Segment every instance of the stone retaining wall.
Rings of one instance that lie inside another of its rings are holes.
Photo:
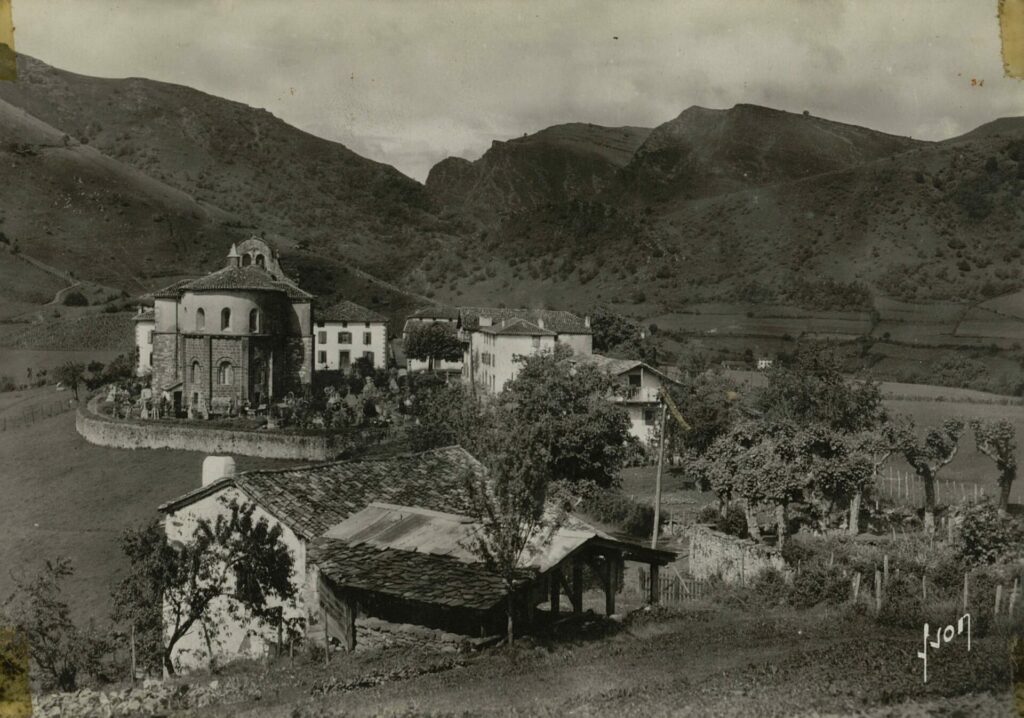
[[[773,567],[781,571],[786,567],[780,552],[776,549],[749,539],[742,539],[716,531],[705,525],[696,525],[689,530],[689,573],[697,579],[706,579],[717,576],[728,583],[749,582],[763,569]]]
[[[133,688],[96,690],[84,689],[69,693],[51,693],[33,697],[33,716],[40,718],[115,718],[123,716],[142,716],[167,715],[172,712],[201,710],[210,706],[253,699],[260,697],[260,687],[255,679],[242,677],[193,684],[171,681],[148,680]]]
[[[178,424],[160,421],[128,420],[116,420],[99,414],[96,407],[100,397],[96,397],[85,406],[79,408],[76,420],[77,431],[89,442],[97,445],[123,449],[158,449],[162,448],[198,451],[213,454],[241,455],[268,458],[329,461],[352,447],[352,438],[348,436],[307,435],[255,430],[240,430],[204,427],[199,423]]]

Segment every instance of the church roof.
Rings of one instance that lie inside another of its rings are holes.
[[[176,298],[186,291],[268,291],[285,293],[290,299],[309,300],[314,297],[290,282],[273,278],[266,270],[257,266],[252,265],[243,267],[230,266],[196,279],[189,279],[180,281],[154,293],[155,298]]]

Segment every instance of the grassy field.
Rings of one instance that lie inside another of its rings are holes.
[[[94,360],[107,363],[121,352],[109,350],[60,351],[27,349],[2,349],[0,353],[0,376],[9,376],[17,383],[27,382],[27,370],[31,369],[34,377],[44,369],[51,373],[68,361],[86,364]]]
[[[47,558],[69,556],[77,570],[67,589],[77,616],[103,619],[109,614],[109,585],[124,573],[125,564],[117,542],[122,530],[157,516],[156,506],[199,485],[204,453],[166,450],[120,450],[90,445],[74,429],[74,411],[23,428],[0,433],[0,497],[0,597],[6,598],[13,586],[11,574],[35,569]],[[286,465],[290,462],[237,457],[239,470]]]

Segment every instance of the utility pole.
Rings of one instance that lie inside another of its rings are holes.
[[[659,451],[656,478],[654,509],[654,524],[652,532],[651,549],[657,548],[657,541],[659,532],[660,516],[660,509],[662,489],[662,477],[665,447],[666,438],[665,434],[667,406],[666,402],[662,398],[659,437]]]

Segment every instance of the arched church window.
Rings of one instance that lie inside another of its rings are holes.
[[[205,311],[201,308],[199,308],[196,313],[196,330],[199,331],[203,330],[205,327]]]
[[[249,333],[259,333],[259,310],[254,308],[250,311],[249,316]]]
[[[262,268],[265,268],[265,259],[263,254],[257,253],[255,259],[256,265]]]
[[[233,367],[230,361],[225,360],[220,363],[218,369],[218,380],[221,385],[228,385],[233,384]]]
[[[221,312],[221,330],[230,330],[231,313],[230,308],[223,308]]]
[[[242,266],[248,266],[252,264],[252,257],[248,254],[243,254],[241,262]]]
[[[190,380],[191,383],[197,383],[200,369],[200,365],[198,361],[194,360],[191,365]]]

